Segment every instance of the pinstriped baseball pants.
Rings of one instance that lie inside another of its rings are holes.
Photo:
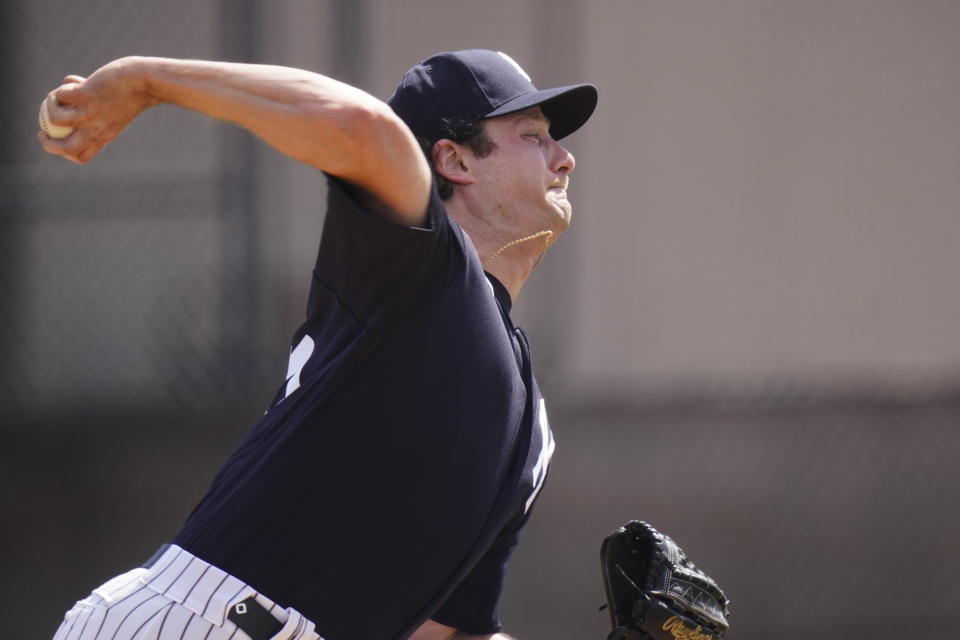
[[[114,578],[99,587],[68,611],[53,640],[248,640],[248,636],[226,617],[232,607],[252,596],[284,626],[271,640],[323,640],[315,632],[313,623],[291,608],[282,608],[236,578],[172,544],[151,567],[135,569]]]

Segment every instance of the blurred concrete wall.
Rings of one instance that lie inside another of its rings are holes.
[[[960,232],[960,134],[955,122],[960,104],[960,41],[954,35],[960,19],[957,2],[840,1],[836,2],[600,2],[586,24],[585,71],[607,90],[595,125],[583,138],[584,195],[575,242],[579,243],[569,364],[581,379],[654,388],[779,384],[797,387],[824,386],[928,389],[942,383],[954,387],[960,373],[960,303],[953,283]]]
[[[544,0],[468,3],[422,0],[399,2],[365,0],[362,17],[363,67],[351,69],[371,93],[386,99],[406,67],[438,50],[481,46],[509,51],[542,86],[588,80],[600,85],[601,100],[594,120],[567,141],[578,160],[571,191],[575,206],[575,223],[528,285],[518,310],[552,365],[547,375],[571,390],[681,395],[864,392],[938,393],[960,383],[960,300],[953,280],[960,258],[955,246],[960,233],[960,135],[955,118],[960,109],[960,80],[955,72],[960,56],[960,5],[953,2],[846,1],[842,2],[672,2]],[[341,43],[344,33],[330,33],[330,15],[301,20],[306,3],[278,3],[269,20],[281,23],[286,37],[265,39],[269,57],[293,64],[332,67],[335,55],[325,38]],[[286,192],[293,203],[314,203],[316,182],[308,179]],[[304,242],[299,223],[291,225],[290,243]],[[308,264],[313,254],[305,248],[297,251]]]
[[[503,607],[508,629],[519,637],[597,638],[605,634],[597,558],[600,537],[629,518],[646,518],[667,531],[727,587],[734,602],[734,638],[899,638],[944,635],[960,597],[953,577],[960,568],[960,469],[960,303],[953,277],[960,266],[960,78],[960,3],[930,0],[760,1],[407,0],[128,3],[19,0],[0,9],[7,157],[0,159],[0,425],[0,507],[7,518],[0,539],[0,637],[45,636],[72,600],[145,555],[174,532],[224,457],[267,400],[284,370],[286,341],[300,320],[322,220],[324,184],[316,172],[197,116],[163,108],[147,114],[90,166],[78,168],[42,154],[32,137],[37,103],[65,72],[89,73],[110,58],[129,53],[244,59],[304,67],[338,76],[386,99],[403,70],[435,51],[478,46],[508,51],[543,86],[590,80],[602,96],[594,120],[567,141],[578,160],[571,187],[575,223],[527,285],[515,313],[530,333],[559,445],[552,476],[512,568]],[[245,344],[255,365],[223,356]],[[52,419],[45,410],[66,397],[71,403]],[[242,183],[244,203],[223,196]],[[190,419],[168,419],[189,407]]]

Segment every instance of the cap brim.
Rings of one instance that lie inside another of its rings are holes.
[[[544,114],[550,121],[550,134],[555,140],[559,140],[575,131],[585,124],[595,110],[598,99],[598,92],[595,85],[587,83],[536,91],[518,96],[501,105],[483,117],[490,118],[510,114],[534,106],[540,106]]]

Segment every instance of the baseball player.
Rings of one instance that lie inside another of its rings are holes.
[[[557,141],[582,126],[596,108],[597,90],[589,83],[538,91],[520,65],[504,54],[483,49],[433,55],[407,72],[387,104],[329,77],[282,67],[150,58],[125,58],[109,63],[88,77],[70,76],[48,96],[50,121],[75,130],[63,140],[39,136],[44,149],[82,164],[90,160],[146,108],[162,103],[177,105],[243,126],[282,152],[322,171],[329,184],[327,210],[304,323],[293,335],[287,375],[265,415],[254,424],[174,539],[138,568],[110,580],[68,611],[54,639],[284,639],[501,638],[497,605],[508,560],[543,483],[554,445],[543,399],[534,378],[528,339],[510,320],[510,307],[528,276],[571,221],[567,190],[575,158]]]

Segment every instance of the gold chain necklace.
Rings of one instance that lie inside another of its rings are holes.
[[[533,267],[535,270],[542,261],[548,247],[549,238],[554,234],[549,230],[544,230],[534,234],[509,242],[503,246],[493,254],[483,261],[482,266],[485,270],[489,263],[507,249],[518,244],[539,238],[540,237],[545,237],[544,248]]]

